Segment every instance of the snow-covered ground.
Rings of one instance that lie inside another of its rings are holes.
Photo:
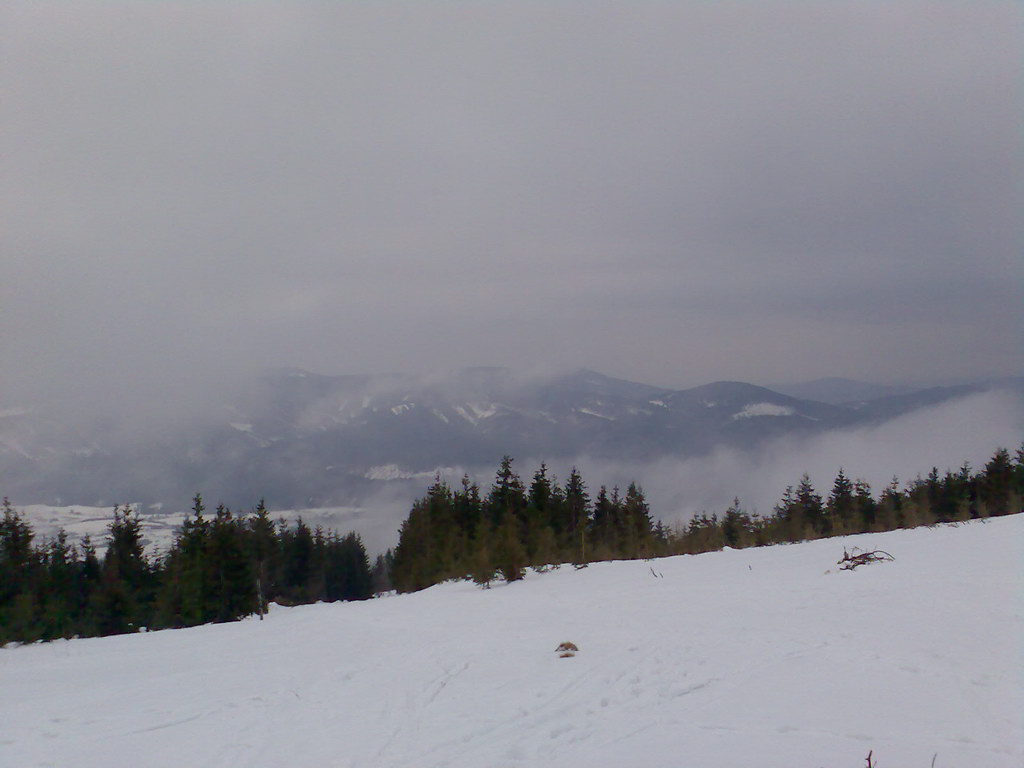
[[[30,525],[35,535],[37,547],[43,540],[52,540],[57,534],[58,530],[63,529],[68,536],[69,543],[78,545],[84,536],[88,535],[94,547],[103,552],[109,525],[113,518],[113,507],[77,506],[57,506],[33,504],[14,507]],[[185,518],[184,514],[169,516],[158,516],[144,512],[143,529],[147,544],[158,543],[167,548],[173,541],[173,531]],[[133,509],[138,509],[138,505],[131,505]]]
[[[861,768],[870,749],[879,768],[929,768],[972,768],[1019,768],[1024,762],[1024,557],[1024,516],[986,522],[659,560],[597,564],[579,571],[567,567],[488,590],[453,582],[416,594],[363,602],[274,609],[267,620],[0,649],[0,766],[221,766],[596,767]],[[836,561],[851,546],[889,551],[896,561],[837,572]],[[580,646],[575,658],[560,658],[554,649],[564,640]]]

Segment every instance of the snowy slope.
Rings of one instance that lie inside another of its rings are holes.
[[[870,748],[880,768],[927,768],[937,752],[936,768],[1011,768],[1024,764],[1022,668],[1024,605],[1021,564],[1024,516],[978,523],[660,560],[598,564],[577,572],[567,567],[486,591],[465,583],[444,584],[421,593],[357,603],[275,609],[267,620],[0,650],[0,766],[327,766],[602,767],[726,766],[859,768]],[[847,572],[834,570],[844,547],[884,548],[897,559]],[[560,659],[553,649],[567,639],[581,647],[576,658]]]

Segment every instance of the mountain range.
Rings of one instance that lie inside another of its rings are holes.
[[[112,429],[72,430],[45,409],[9,407],[0,411],[0,491],[19,503],[107,505],[124,501],[183,506],[197,489],[231,505],[250,505],[261,496],[276,507],[353,504],[388,485],[413,482],[419,487],[441,467],[493,468],[504,454],[553,460],[584,456],[623,461],[648,461],[667,456],[697,456],[721,447],[753,449],[771,438],[817,434],[847,427],[880,423],[916,410],[996,388],[1007,389],[1024,398],[1024,378],[924,389],[890,388],[837,378],[788,386],[789,394],[747,383],[722,381],[679,391],[613,378],[587,369],[549,377],[523,377],[505,368],[468,368],[433,378],[398,374],[329,376],[296,369],[276,369],[260,377],[252,388],[222,404],[217,416],[189,429],[124,434]],[[802,392],[816,394],[816,398],[793,396]]]

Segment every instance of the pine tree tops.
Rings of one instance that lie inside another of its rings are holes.
[[[513,458],[505,455],[496,474],[494,483],[488,496],[488,502],[492,522],[500,522],[507,512],[520,517],[526,505],[526,495],[521,479],[512,469]]]
[[[3,518],[0,522],[0,562],[13,569],[27,564],[31,555],[32,543],[34,536],[30,526],[26,523],[12,506],[8,498],[4,497],[2,503]]]
[[[854,527],[855,510],[854,485],[845,474],[844,470],[840,468],[834,482],[832,490],[826,503],[825,514],[823,521],[823,534],[842,534],[852,532]]]
[[[546,464],[542,463],[534,475],[529,492],[529,504],[536,510],[542,513],[546,511],[552,497],[552,480],[548,477],[548,473]]]
[[[493,484],[483,499],[476,485],[464,476],[461,488],[453,491],[437,476],[424,497],[415,502],[400,529],[391,572],[392,583],[399,591],[414,591],[444,580],[469,576],[482,585],[489,584],[497,573],[507,582],[520,579],[529,565],[540,567],[567,561],[582,565],[591,560],[635,556],[653,551],[655,538],[648,505],[640,487],[633,484],[623,500],[616,489],[610,496],[604,487],[593,505],[581,472],[573,466],[563,486],[543,464],[534,472],[528,491],[513,468],[513,458],[503,457]]]

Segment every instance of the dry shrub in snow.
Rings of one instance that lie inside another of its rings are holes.
[[[894,557],[890,554],[882,550],[878,550],[867,552],[858,552],[855,548],[853,553],[849,553],[844,549],[843,557],[837,562],[841,570],[852,570],[861,565],[882,561],[893,561]]]

